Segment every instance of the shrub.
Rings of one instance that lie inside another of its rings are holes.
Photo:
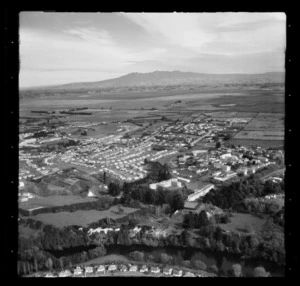
[[[184,260],[183,262],[182,260],[182,265],[187,268],[190,268],[191,264],[189,260]]]
[[[143,260],[144,262],[144,254],[143,252],[135,251],[133,253],[132,251],[129,255],[133,260],[142,262]]]
[[[269,277],[270,275],[270,273],[266,271],[264,267],[256,267],[253,272],[254,277]]]
[[[206,265],[203,261],[199,260],[195,260],[197,261],[193,261],[195,262],[193,263],[195,268],[201,270],[206,270],[207,266]]]

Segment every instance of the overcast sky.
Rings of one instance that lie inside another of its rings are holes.
[[[174,70],[207,73],[261,73],[275,71],[284,71],[286,32],[286,17],[284,13],[61,13],[21,12],[20,17],[20,87],[51,85],[74,82],[97,81],[118,77],[133,72],[152,72],[156,70],[170,71]]]

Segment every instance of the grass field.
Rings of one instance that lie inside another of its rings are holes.
[[[21,208],[27,210],[32,209],[38,207],[53,207],[58,206],[69,205],[79,203],[89,202],[96,201],[96,199],[94,198],[83,198],[79,196],[74,195],[70,195],[68,196],[52,196],[35,198],[31,199],[26,202],[23,202],[19,204],[19,208]]]
[[[86,211],[64,212],[54,213],[40,214],[33,216],[28,217],[42,222],[45,224],[50,224],[60,228],[67,226],[75,225],[82,226],[87,226],[92,223],[108,217],[115,220],[116,219],[122,218],[128,215],[128,214],[136,212],[138,209],[133,208],[123,207],[124,213],[118,213],[118,206],[114,206],[107,210],[103,211],[91,210]]]
[[[278,131],[280,130],[275,131],[275,130],[270,131],[266,130],[262,131],[254,130],[256,131],[244,130],[239,132],[232,138],[235,139],[240,139],[263,140],[284,140],[284,131]]]
[[[230,218],[231,222],[226,224],[220,224],[220,226],[223,230],[228,231],[240,233],[244,233],[247,232],[251,233],[251,231],[258,232],[261,228],[265,221],[264,219],[261,219],[250,214],[237,213],[233,213],[233,216]],[[248,228],[248,231],[245,229]]]
[[[97,265],[113,262],[121,262],[125,264],[132,263],[132,261],[128,259],[124,256],[123,255],[111,254],[112,255],[108,255],[91,260],[87,261],[83,263],[77,264],[80,265]]]
[[[263,140],[245,139],[236,139],[234,138],[229,141],[226,142],[229,144],[233,144],[237,146],[239,145],[244,146],[259,146],[263,148],[273,147],[278,146],[283,146],[284,144],[284,140]]]

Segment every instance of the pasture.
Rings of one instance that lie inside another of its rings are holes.
[[[222,229],[226,231],[241,233],[247,233],[258,232],[262,227],[265,222],[265,220],[254,216],[250,214],[237,213],[233,213],[233,217],[230,217],[231,222],[230,222],[226,224],[219,224]]]
[[[122,213],[120,213],[117,206],[114,206],[109,209],[104,211],[90,210],[86,211],[64,212],[54,213],[40,214],[33,216],[29,216],[29,218],[40,221],[45,224],[49,224],[59,228],[62,228],[68,226],[75,225],[85,227],[94,222],[98,222],[98,221],[106,218],[110,218],[114,220],[119,219],[125,217],[129,214],[136,212],[138,209],[126,207],[121,208],[125,211]]]
[[[92,198],[83,198],[79,196],[73,195],[69,195],[67,196],[55,196],[41,197],[33,198],[25,202],[23,202],[19,204],[19,208],[21,208],[27,210],[39,207],[52,207],[68,205],[74,204],[81,203],[96,201],[98,199]]]
[[[263,140],[283,140],[284,138],[284,131],[266,131],[268,130],[260,131],[251,131],[246,129],[237,133],[234,137],[234,139],[240,139]]]

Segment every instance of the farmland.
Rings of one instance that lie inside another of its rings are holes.
[[[27,210],[39,207],[53,207],[58,206],[69,205],[79,203],[89,202],[96,201],[96,199],[94,198],[90,198],[86,197],[84,198],[79,196],[73,195],[69,195],[67,196],[57,196],[39,197],[31,199],[25,202],[20,203],[19,206],[21,208]]]
[[[94,222],[97,222],[102,219],[109,218],[114,219],[112,220],[119,219],[125,217],[129,214],[133,213],[137,211],[137,209],[127,207],[123,207],[124,212],[119,214],[117,206],[113,206],[108,210],[102,211],[92,210],[84,211],[66,212],[39,214],[35,216],[29,216],[29,218],[40,221],[45,224],[55,225],[53,226],[60,228],[68,226],[76,225],[85,227]]]

